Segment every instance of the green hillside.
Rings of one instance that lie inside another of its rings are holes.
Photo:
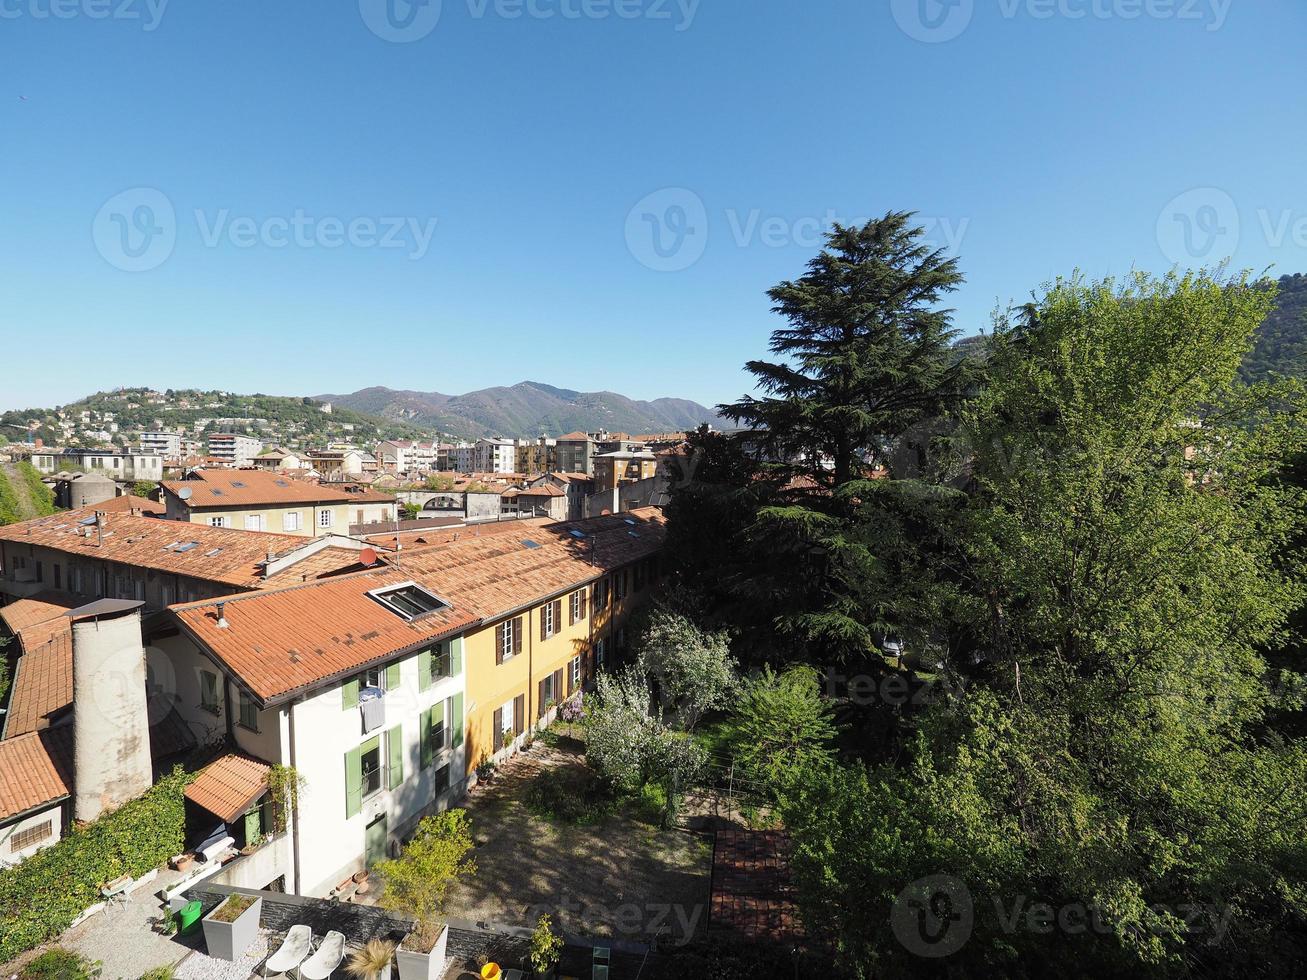
[[[1241,376],[1247,382],[1266,380],[1272,374],[1296,377],[1307,377],[1307,276],[1300,273],[1280,278],[1276,310],[1267,318],[1255,334],[1254,346],[1245,359],[1241,368]]]
[[[42,482],[39,473],[28,463],[0,464],[0,526],[55,513],[53,494]]]

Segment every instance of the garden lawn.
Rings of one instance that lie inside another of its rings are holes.
[[[679,829],[658,829],[655,808],[630,800],[619,801],[612,812],[578,826],[531,814],[524,800],[528,785],[546,770],[568,767],[584,770],[584,757],[574,748],[548,746],[539,740],[533,750],[500,767],[490,784],[476,788],[466,805],[472,819],[478,874],[452,887],[447,905],[450,916],[517,927],[531,927],[540,913],[549,912],[558,931],[641,942],[658,933],[670,941],[702,932],[706,926],[712,851],[711,837]]]

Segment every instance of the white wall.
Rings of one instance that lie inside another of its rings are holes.
[[[61,806],[57,804],[49,808],[30,815],[0,829],[0,866],[17,864],[41,849],[57,842],[61,837]],[[12,850],[12,836],[29,828],[49,821],[51,828],[51,835],[40,842],[16,851]]]
[[[427,691],[419,692],[417,655],[402,660],[400,688],[386,694],[386,723],[381,729],[364,735],[359,708],[344,710],[340,685],[314,695],[294,705],[295,752],[287,755],[305,781],[299,808],[301,887],[305,895],[322,897],[347,876],[364,867],[366,825],[385,813],[392,841],[406,834],[433,802],[439,810],[461,796],[467,731],[464,723],[464,745],[441,754],[427,769],[420,768],[420,712],[465,690],[466,658],[458,676],[435,681]],[[383,765],[386,760],[384,732],[399,724],[404,731],[403,783],[393,790],[385,788],[363,802],[362,813],[346,818],[345,753],[380,733]],[[433,790],[434,771],[449,761],[454,788],[435,801]]]

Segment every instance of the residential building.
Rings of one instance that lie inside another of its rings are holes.
[[[166,460],[178,460],[182,454],[182,437],[180,433],[164,431],[150,431],[139,433],[139,445],[142,452],[161,456]]]
[[[586,498],[593,493],[594,483],[593,478],[582,473],[552,472],[535,478],[527,483],[528,488],[536,487],[546,484],[555,486],[564,492],[566,500],[566,520],[576,520],[586,516],[584,506]]]
[[[568,497],[566,491],[551,482],[543,482],[516,492],[516,514],[537,517],[548,517],[558,521],[568,520]]]
[[[555,467],[555,452],[556,446],[555,441],[542,436],[534,440],[518,440],[516,446],[515,472],[530,477],[549,472]]]
[[[395,522],[398,518],[398,502],[394,495],[377,491],[365,486],[348,486],[344,488],[349,498],[349,517],[351,528],[386,522]]]
[[[592,475],[593,471],[591,460],[594,450],[594,440],[588,433],[577,431],[558,437],[555,441],[555,456],[554,469],[563,472]]]
[[[477,445],[473,443],[459,443],[449,447],[448,460],[449,469],[459,473],[469,474],[477,471]]]
[[[365,471],[365,465],[368,460],[375,462],[371,455],[355,448],[315,451],[307,454],[306,463],[325,480],[341,480],[361,476]]]
[[[312,537],[347,533],[351,518],[350,508],[354,497],[343,490],[275,473],[256,470],[201,469],[193,471],[186,480],[163,482],[162,488],[167,518],[218,527],[275,532]]]
[[[251,465],[254,458],[260,454],[263,448],[260,440],[245,435],[234,433],[213,433],[208,436],[209,455],[233,467],[245,467]]]
[[[593,458],[594,492],[599,493],[614,489],[625,484],[651,478],[657,473],[657,457],[651,452],[616,451],[598,455]]]
[[[303,454],[281,447],[274,447],[261,453],[253,459],[252,465],[259,469],[273,471],[288,471],[308,469],[307,455]]]
[[[516,472],[516,445],[512,439],[484,438],[478,440],[475,445],[475,472],[498,474],[511,474]]]
[[[31,458],[32,465],[43,474],[52,474],[63,471],[80,470],[87,473],[99,473],[118,482],[157,481],[163,478],[163,456],[154,453],[78,448],[33,451]]]
[[[436,469],[438,445],[433,442],[398,440],[390,440],[378,443],[376,454],[380,469],[391,473],[421,475]]]

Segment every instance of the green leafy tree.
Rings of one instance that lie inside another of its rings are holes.
[[[137,481],[133,486],[132,493],[136,496],[144,498],[150,498],[153,493],[158,489],[158,484],[151,481]]]
[[[818,673],[809,666],[796,666],[778,675],[769,667],[745,685],[735,715],[736,727],[731,751],[754,779],[781,785],[793,770],[825,766],[834,760],[837,731],[831,703],[823,697]]]
[[[424,484],[426,489],[437,492],[447,492],[452,491],[455,485],[455,479],[451,475],[434,473],[427,476]]]
[[[1297,386],[1243,388],[1235,373],[1272,299],[1267,284],[1196,273],[1125,282],[1058,281],[1017,324],[1000,323],[988,364],[987,383],[964,418],[973,477],[964,518],[954,653],[977,677],[964,694],[938,701],[922,716],[905,765],[811,770],[787,798],[784,815],[795,842],[794,864],[807,921],[827,933],[847,967],[860,976],[927,973],[933,963],[886,925],[918,898],[922,880],[945,874],[970,901],[969,939],[946,962],[958,975],[1283,975],[1299,969],[1307,956],[1307,798],[1292,789],[1307,780],[1307,750],[1265,727],[1285,693],[1272,685],[1262,649],[1281,645],[1287,616],[1302,601],[1302,491],[1275,477],[1303,443]],[[1092,928],[1066,929],[1055,918],[1063,908],[1092,916]]]
[[[476,861],[468,856],[473,848],[470,817],[465,809],[451,809],[422,819],[414,836],[398,858],[379,861],[375,869],[384,881],[384,890],[379,900],[386,909],[415,916],[417,920],[416,951],[430,951],[439,937],[438,917],[443,910],[448,889],[458,878],[476,874]]]
[[[706,713],[726,707],[739,684],[738,670],[726,632],[706,632],[685,615],[674,610],[662,601],[650,605],[638,630],[637,661],[642,671],[656,683],[659,694],[672,708],[685,730],[692,730]]]

